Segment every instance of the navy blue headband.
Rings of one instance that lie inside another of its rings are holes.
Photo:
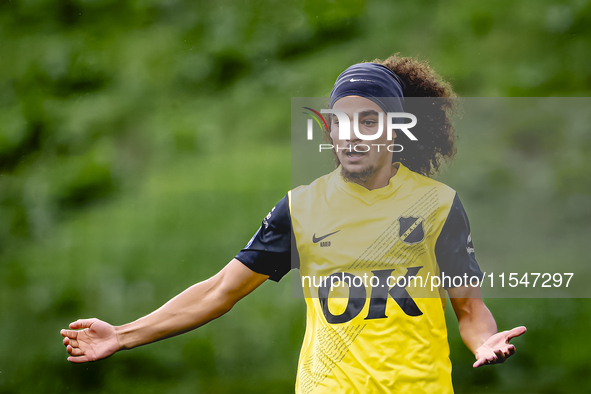
[[[373,101],[377,104],[386,112],[403,112],[404,98],[403,92],[405,87],[404,82],[390,69],[382,65],[374,63],[359,63],[351,66],[339,75],[330,96],[330,108],[333,108],[334,103],[342,97],[355,95],[367,98]]]

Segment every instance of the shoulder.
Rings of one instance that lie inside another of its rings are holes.
[[[295,188],[288,192],[288,195],[290,202],[294,199],[315,197],[319,195],[323,195],[329,187],[329,183],[330,184],[335,174],[336,170],[328,174],[318,178],[309,184],[307,185],[302,185]]]
[[[451,206],[457,194],[453,188],[444,183],[410,170],[404,166],[405,176],[405,186],[418,190],[426,190],[435,191],[438,197],[438,200],[443,204],[448,204]]]

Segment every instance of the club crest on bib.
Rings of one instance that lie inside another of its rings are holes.
[[[415,244],[421,242],[424,238],[423,221],[425,220],[421,217],[402,217],[402,216],[398,219],[399,223],[399,236],[401,241],[407,244]]]

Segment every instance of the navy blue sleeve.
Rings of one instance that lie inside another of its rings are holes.
[[[246,246],[237,254],[235,258],[240,261],[250,269],[255,272],[269,276],[271,280],[278,282],[284,276],[293,268],[299,268],[299,259],[295,245],[295,238],[293,234],[289,205],[288,196],[285,196],[269,213],[263,220],[261,226]]]
[[[475,258],[469,223],[466,213],[456,193],[450,211],[435,245],[435,255],[440,269],[442,280],[442,284],[443,288],[456,287],[444,277],[462,277],[466,274],[468,278],[475,276],[481,279],[483,275]]]

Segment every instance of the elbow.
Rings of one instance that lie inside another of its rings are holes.
[[[220,297],[219,302],[216,309],[216,317],[220,317],[228,312],[233,308],[237,301],[234,300],[229,297],[225,294],[219,296]]]
[[[248,294],[263,281],[254,281],[250,275],[245,275],[242,270],[246,269],[242,264],[238,262],[238,272],[236,273],[236,268],[230,264],[216,275],[207,281],[207,298],[214,316],[213,318],[219,317],[230,311],[238,301]]]
[[[209,297],[208,297],[212,307],[212,320],[221,317],[232,309],[239,299],[233,296],[231,292],[224,291],[224,289],[216,289],[210,293]]]

